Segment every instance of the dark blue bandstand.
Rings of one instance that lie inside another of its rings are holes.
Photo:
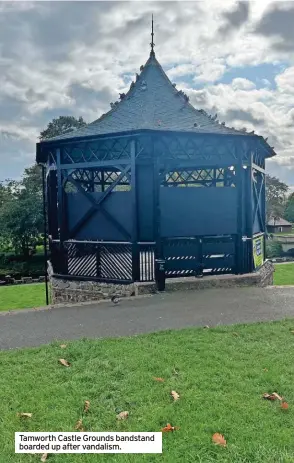
[[[165,277],[194,276],[199,274],[248,273],[254,271],[253,240],[265,234],[265,159],[276,154],[261,136],[227,127],[202,110],[196,110],[189,102],[189,98],[171,83],[156,58],[152,47],[149,59],[137,75],[128,92],[120,95],[120,101],[110,105],[112,109],[97,120],[81,129],[37,144],[37,162],[46,166],[46,190],[50,257],[55,277],[64,279],[91,280],[113,283],[129,283],[135,281],[152,281],[156,280],[155,259],[163,259]]]

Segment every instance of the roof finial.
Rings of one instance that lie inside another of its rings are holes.
[[[152,29],[151,36],[152,40],[150,44],[151,46],[151,51],[150,55],[154,55],[153,56],[155,55],[154,48],[155,44],[153,39],[154,37],[154,30],[153,25],[154,27],[153,20],[153,13],[152,15]]]

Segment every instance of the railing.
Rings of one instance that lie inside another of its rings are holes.
[[[154,254],[155,242],[150,242],[148,243],[139,243],[139,255],[140,277],[140,281],[155,281],[155,267]]]
[[[132,281],[132,245],[128,242],[102,242],[80,241],[65,241],[62,246],[57,240],[51,242],[51,261],[55,276],[65,276],[72,279],[80,279],[120,283],[128,283]]]
[[[163,240],[163,250],[166,267],[166,277],[194,276],[201,273],[206,274],[211,274],[234,273],[236,266],[236,240],[235,235],[225,235],[220,236],[202,236],[190,238],[169,238]]]
[[[96,241],[84,241],[70,240],[60,244],[59,240],[50,240],[51,259],[54,275],[61,278],[99,281],[113,283],[125,284],[135,281],[147,282],[155,281],[155,242],[132,243],[128,242]],[[205,236],[190,238],[170,238],[162,240],[163,257],[165,266],[164,272],[166,278],[185,276],[195,276],[199,274],[213,274],[236,273],[236,235],[221,236]],[[247,243],[244,247],[244,263],[247,267],[246,259],[252,259],[248,252]]]
[[[65,241],[62,246],[59,240],[50,240],[51,260],[52,265],[55,276],[64,276],[70,279],[80,279],[120,283],[129,283],[133,281],[133,268],[134,262],[132,252],[132,243],[128,242],[94,241]],[[154,241],[147,243],[138,243],[138,269],[139,281],[154,281],[155,277],[154,262]]]

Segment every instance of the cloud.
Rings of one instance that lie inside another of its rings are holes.
[[[219,120],[237,128],[245,127],[267,137],[279,153],[274,163],[268,163],[294,185],[294,174],[291,165],[294,155],[293,143],[294,99],[293,3],[244,2],[212,0],[208,2],[4,2],[0,4],[0,145],[1,177],[20,175],[23,168],[33,162],[35,157],[35,143],[39,134],[53,118],[62,115],[82,116],[90,123],[110,108],[109,104],[128,88],[131,80],[149,55],[151,12],[155,18],[155,49],[157,57],[173,82],[190,96],[190,100],[198,109],[202,108],[213,114],[217,112]],[[270,76],[258,70],[263,63],[275,64],[277,73]],[[248,65],[252,74],[244,73]]]
[[[223,13],[223,18],[225,19],[225,23],[219,28],[219,33],[222,35],[227,35],[234,30],[241,27],[245,23],[246,23],[249,17],[249,13],[250,3],[247,1],[240,1],[233,10],[228,11]]]
[[[294,41],[294,7],[293,2],[273,2],[273,4],[269,10],[265,12],[265,14],[256,26],[255,33],[259,34],[271,39],[271,46],[280,51],[284,51],[293,53]]]

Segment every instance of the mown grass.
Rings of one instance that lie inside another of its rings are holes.
[[[294,285],[294,264],[290,263],[288,264],[281,264],[275,265],[274,281],[274,285]]]
[[[38,307],[46,305],[45,294],[45,283],[35,283],[37,284],[18,285],[8,286],[4,286],[0,287],[0,311],[4,311],[14,309],[18,309]]]
[[[37,307],[45,305],[45,286],[44,282],[39,284],[18,285],[12,286],[6,286],[0,287],[0,311]],[[279,264],[275,266],[274,281],[274,285],[294,285],[294,263],[292,264]]]
[[[244,463],[289,463],[294,461],[293,425],[294,421],[294,336],[291,332],[294,328],[294,321],[284,321],[207,329],[203,328],[164,332],[127,338],[98,340],[84,340],[67,343],[67,349],[60,349],[60,342],[44,347],[6,352],[1,352],[0,401],[1,405],[0,428],[1,463],[32,463],[40,460],[40,455],[14,454],[14,431],[74,431],[75,424],[81,416],[85,399],[90,401],[90,411],[84,416],[84,426],[86,431],[158,431],[168,423],[181,428],[176,432],[163,434],[163,455],[120,455],[70,454],[50,455],[47,461],[54,463],[87,463],[108,461],[122,463],[150,462],[187,463],[203,462]],[[289,404],[289,410],[282,410],[278,402],[265,401],[261,395],[266,392],[279,392]],[[227,441],[227,448],[222,448],[212,443],[212,435],[216,432],[223,433]],[[123,410],[130,411],[129,420],[117,421],[116,414]],[[180,395],[180,400],[173,403],[170,397],[170,390],[176,390]],[[58,364],[58,358],[65,358],[72,364],[69,369]],[[17,412],[32,412],[32,418],[22,419],[17,417]],[[164,377],[165,383],[154,382],[153,377]]]

